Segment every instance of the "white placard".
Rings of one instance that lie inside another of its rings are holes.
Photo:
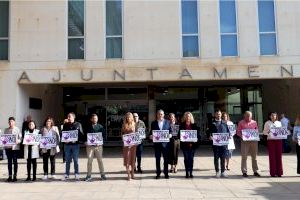
[[[242,132],[242,137],[243,141],[260,141],[259,133],[257,129],[243,129]]]
[[[171,125],[172,135],[173,136],[178,136],[179,130],[179,125],[173,124]]]
[[[99,133],[87,133],[87,144],[88,146],[103,145],[103,137],[102,132],[97,132]]]
[[[16,145],[17,135],[15,134],[1,134],[0,137],[0,146],[5,147],[10,147]]]
[[[231,136],[234,136],[236,133],[236,125],[234,124],[230,125],[228,125],[228,128]]]
[[[71,130],[69,131],[62,131],[62,136],[61,141],[65,143],[72,142],[77,142],[78,140],[78,130]]]
[[[137,131],[136,133],[124,134],[123,137],[123,142],[124,146],[132,146],[137,145],[141,143],[141,139],[139,138],[139,134]]]
[[[138,128],[138,132],[140,139],[145,139],[146,137],[146,135],[145,128]]]
[[[287,137],[289,134],[288,130],[286,129],[288,128],[282,127],[274,127],[270,128],[269,136],[268,139],[275,139],[273,140],[280,139],[287,139]]]
[[[213,133],[213,137],[212,135],[213,141],[213,145],[218,146],[225,146],[229,144],[230,133]]]
[[[26,132],[25,133],[23,141],[23,144],[26,145],[38,145],[40,144],[41,136],[40,134],[37,134]]]
[[[40,148],[44,149],[48,149],[55,148],[57,146],[57,142],[56,137],[50,136],[42,136],[40,142]]]
[[[164,142],[168,142],[170,141],[169,134],[169,130],[154,130],[152,131],[153,137],[153,142],[156,143]]]
[[[180,141],[183,142],[197,142],[198,140],[197,134],[197,130],[180,130]]]

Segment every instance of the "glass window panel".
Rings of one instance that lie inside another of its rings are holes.
[[[261,55],[275,55],[277,54],[276,39],[276,35],[275,33],[271,33],[269,34],[260,34],[260,51]]]
[[[259,31],[262,32],[274,32],[275,30],[275,26],[274,7],[274,1],[272,0],[259,0],[258,3],[259,24]]]
[[[9,21],[9,2],[7,1],[0,1],[0,37],[8,37],[8,33],[9,25],[8,27]]]
[[[8,60],[8,40],[0,40],[0,60]]]
[[[237,36],[235,35],[222,35],[221,38],[221,52],[222,56],[236,56],[238,55],[237,50]]]
[[[235,33],[237,32],[236,27],[236,14],[235,1],[233,0],[220,0],[220,22],[221,28],[220,26],[221,32],[222,33]]]
[[[120,37],[115,37],[111,38],[106,38],[106,58],[122,58],[122,38]]]
[[[198,24],[197,5],[197,1],[195,0],[183,0],[182,3],[182,33],[185,34],[198,33]]]
[[[71,36],[83,36],[84,34],[84,1],[82,0],[69,0],[68,3],[68,35]]]
[[[107,2],[106,0],[106,35],[110,36],[115,35],[122,35],[122,2],[120,1],[115,0],[115,1],[108,0]]]
[[[84,59],[84,39],[82,38],[78,38],[74,39],[69,39],[68,42],[68,58],[71,59]]]
[[[183,57],[198,57],[199,55],[198,40],[198,36],[183,36]]]

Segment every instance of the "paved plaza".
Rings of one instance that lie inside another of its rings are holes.
[[[269,176],[268,165],[268,158],[265,147],[261,146],[258,161],[262,177],[258,178],[251,176],[248,178],[242,178],[240,170],[240,159],[239,150],[236,150],[230,164],[229,178],[225,179],[216,179],[214,176],[213,156],[211,147],[207,145],[203,145],[196,153],[194,168],[195,170],[193,179],[186,179],[184,169],[183,158],[180,154],[178,169],[177,174],[170,174],[170,179],[166,179],[162,178],[158,180],[154,179],[155,175],[155,162],[153,153],[153,149],[149,147],[145,149],[144,157],[142,161],[144,174],[136,174],[136,180],[127,181],[124,169],[122,165],[121,147],[114,147],[105,148],[104,159],[105,168],[108,180],[104,181],[99,180],[98,168],[95,159],[93,164],[94,176],[93,182],[85,182],[86,166],[85,149],[81,149],[80,168],[80,173],[82,181],[73,181],[74,175],[71,175],[71,180],[64,182],[59,180],[63,177],[64,165],[60,156],[57,160],[57,180],[53,180],[45,182],[41,180],[43,175],[42,164],[42,160],[38,159],[38,181],[32,183],[28,183],[24,181],[26,177],[26,164],[25,160],[20,160],[18,182],[16,183],[6,183],[4,182],[7,177],[7,168],[6,161],[0,161],[0,171],[1,177],[0,190],[1,192],[0,199],[14,199],[43,200],[54,199],[58,200],[66,199],[70,199],[74,200],[79,199],[184,199],[290,199],[300,199],[300,177],[296,173],[296,156],[294,152],[288,154],[284,154],[283,158],[284,168],[284,175],[280,178],[273,178]],[[248,159],[248,174],[252,175],[250,156]],[[73,166],[70,171],[73,172]]]

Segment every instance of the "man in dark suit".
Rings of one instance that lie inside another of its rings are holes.
[[[169,146],[169,142],[156,142],[158,143],[154,143],[155,156],[156,160],[156,179],[159,179],[160,177],[161,171],[160,162],[161,158],[161,154],[163,154],[164,164],[164,169],[163,171],[166,179],[170,178],[169,177],[168,172],[168,160]],[[170,124],[168,120],[164,119],[164,112],[163,110],[159,110],[157,111],[156,120],[151,123],[150,139],[153,139],[153,130],[168,130],[170,131],[168,132],[171,133],[171,127]],[[172,135],[170,134],[169,135],[169,137],[172,137]]]

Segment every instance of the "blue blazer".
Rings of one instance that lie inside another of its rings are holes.
[[[156,120],[151,123],[151,127],[150,134],[153,135],[152,131],[155,130],[160,130],[158,123],[158,121]],[[169,121],[164,119],[163,124],[162,130],[169,130],[170,134],[171,132],[171,127]],[[155,143],[154,146],[162,144],[161,145],[165,147],[166,147],[168,143],[169,142],[164,142],[162,143]]]

